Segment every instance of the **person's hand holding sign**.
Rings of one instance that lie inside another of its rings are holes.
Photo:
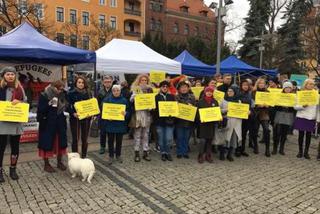
[[[11,102],[13,106],[14,105],[15,105],[21,102],[20,100],[15,99]]]

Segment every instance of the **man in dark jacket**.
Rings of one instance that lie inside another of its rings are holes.
[[[97,98],[101,111],[102,109],[102,101],[111,97],[112,95],[112,88],[113,78],[110,76],[104,76],[103,79],[103,87],[99,90]],[[100,154],[105,154],[106,140],[107,135],[105,130],[102,128],[101,127],[104,127],[102,123],[104,122],[101,119],[100,121]]]
[[[224,74],[223,77],[223,84],[218,87],[217,86],[217,90],[221,91],[225,93],[227,93],[228,90],[231,85],[232,81],[232,75],[230,74]]]

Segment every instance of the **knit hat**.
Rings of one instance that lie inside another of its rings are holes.
[[[283,89],[288,88],[293,88],[293,84],[289,81],[287,81],[283,83]]]
[[[165,86],[169,87],[170,85],[170,83],[168,81],[164,80],[165,81],[160,82],[159,87],[160,85],[160,88],[164,86]]]
[[[214,92],[214,88],[209,86],[207,87],[206,87],[204,91],[205,93],[208,92],[212,92],[213,93]]]
[[[8,66],[4,67],[1,71],[1,77],[4,77],[5,73],[10,72],[14,73],[15,75],[16,73],[16,69],[14,67],[10,66]]]
[[[182,81],[178,83],[177,89],[179,90],[180,88],[181,87],[185,85],[185,86],[190,87],[188,83],[186,82],[188,81]]]

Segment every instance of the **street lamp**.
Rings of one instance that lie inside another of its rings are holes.
[[[219,74],[220,74],[220,70],[221,52],[221,42],[222,20],[222,16],[226,15],[226,10],[225,6],[229,5],[233,3],[233,0],[224,0],[225,7],[224,5],[223,7],[223,0],[219,0],[219,5],[216,5],[218,4],[214,2],[210,4],[209,8],[213,9],[217,9],[218,13],[218,24],[217,41],[217,52],[216,73]]]

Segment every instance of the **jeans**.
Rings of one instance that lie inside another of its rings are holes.
[[[114,153],[116,154],[116,157],[120,157],[121,155],[122,142],[123,138],[123,134],[121,133],[108,133],[108,141],[109,153],[109,157],[113,158],[114,157]],[[114,140],[116,140],[116,151],[114,152]]]
[[[156,128],[158,139],[159,147],[160,145],[160,150],[161,154],[170,154],[170,147],[172,143],[173,139],[173,129],[175,129],[171,126],[157,126]]]
[[[188,153],[188,145],[190,136],[191,128],[187,127],[178,127],[176,128],[177,132],[177,147],[176,149],[177,155],[187,155]]]
[[[140,147],[142,143],[143,151],[149,151],[149,135],[150,127],[138,127],[140,128],[135,128],[134,133],[134,141],[135,145],[134,147],[134,151],[140,151]]]

